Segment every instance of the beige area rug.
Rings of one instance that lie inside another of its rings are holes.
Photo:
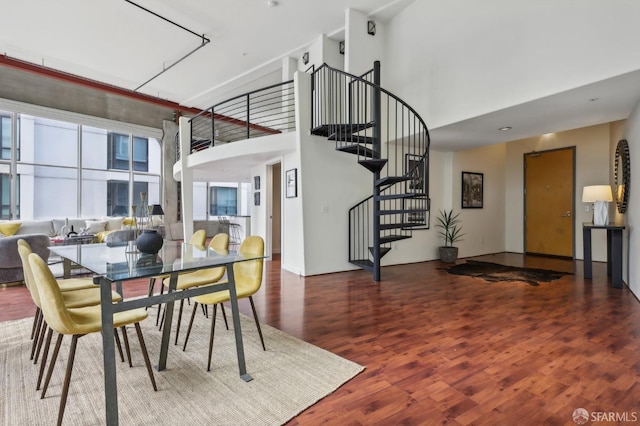
[[[197,315],[186,352],[182,352],[182,344],[192,307],[185,305],[186,323],[182,322],[180,346],[173,346],[173,332],[166,371],[154,372],[159,392],[153,392],[133,327],[128,332],[132,353],[133,369],[117,360],[120,425],[277,425],[285,423],[362,371],[364,367],[263,324],[263,331],[267,351],[263,352],[254,321],[241,315],[247,370],[254,380],[246,383],[239,377],[233,331],[225,329],[222,317],[218,314],[211,372],[206,371],[210,322],[200,311]],[[0,323],[0,425],[55,425],[70,341],[71,337],[65,337],[46,398],[41,400],[35,389],[38,371],[29,359],[31,319]],[[79,339],[64,421],[65,425],[101,425],[105,423],[101,335],[92,333]],[[157,364],[161,334],[155,326],[155,308],[141,325],[153,366]]]

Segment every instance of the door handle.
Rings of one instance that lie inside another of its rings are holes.
[[[570,211],[566,211],[566,213],[559,215],[562,217],[571,217],[571,213]]]

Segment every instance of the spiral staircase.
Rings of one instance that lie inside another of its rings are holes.
[[[361,76],[355,76],[330,67],[326,64],[312,70],[312,134],[322,136],[335,143],[336,150],[357,156],[355,161],[372,173],[372,195],[353,206],[349,212],[349,262],[371,272],[375,281],[380,281],[381,260],[394,246],[397,241],[411,238],[414,231],[428,228],[430,204],[429,191],[429,133],[425,123],[415,110],[393,94],[380,87],[380,62],[375,62],[372,70]]]

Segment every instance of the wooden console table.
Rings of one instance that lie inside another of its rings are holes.
[[[612,283],[614,288],[623,288],[622,274],[623,242],[623,231],[626,226],[613,224],[598,226],[591,223],[583,223],[583,240],[584,262],[584,279],[592,279],[592,242],[591,233],[592,229],[605,229],[607,232],[607,275],[612,277]]]

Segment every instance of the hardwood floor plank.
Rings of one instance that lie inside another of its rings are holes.
[[[613,289],[606,273],[606,264],[594,263],[593,281],[582,278],[582,262],[505,253],[475,258],[503,264],[558,270],[570,273],[558,280],[536,286],[515,282],[486,282],[481,279],[448,274],[438,261],[382,268],[383,281],[375,284],[368,273],[361,271],[302,277],[281,270],[279,261],[266,262],[264,286],[254,297],[260,321],[365,366],[365,371],[290,421],[289,425],[337,424],[342,425],[430,425],[435,424],[472,425],[533,424],[562,425],[573,424],[572,413],[578,406],[593,411],[640,413],[640,303],[627,288]],[[35,309],[25,288],[0,288],[0,321],[33,316]],[[149,282],[141,280],[133,285],[125,285],[125,297],[145,294]],[[241,312],[251,316],[249,301],[240,300]]]

